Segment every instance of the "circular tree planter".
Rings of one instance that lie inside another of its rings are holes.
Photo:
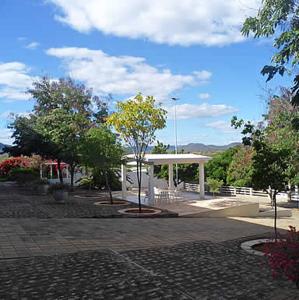
[[[275,240],[273,239],[258,239],[254,240],[248,241],[242,243],[240,248],[251,254],[262,256],[266,255],[265,254],[262,249],[265,244],[275,243]]]
[[[153,216],[158,215],[161,213],[161,210],[152,208],[142,208],[141,213],[139,212],[139,208],[126,208],[128,209],[124,209],[118,210],[118,212],[124,215],[132,217],[149,217]]]
[[[101,197],[101,195],[74,195],[75,198],[86,199],[86,198],[89,199],[99,199],[97,198]]]
[[[65,201],[67,201],[69,197],[69,192],[67,191],[62,190],[58,190],[53,192],[53,198],[59,203],[65,203]]]
[[[124,200],[116,200],[118,199],[112,201],[114,202],[111,204],[110,200],[105,200],[97,202],[94,203],[94,205],[112,206],[118,206],[125,205],[129,205],[129,202],[128,202]]]

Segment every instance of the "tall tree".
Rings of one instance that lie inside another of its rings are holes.
[[[299,62],[299,45],[298,41],[299,35],[299,2],[294,0],[262,0],[261,7],[255,17],[250,17],[245,20],[243,27],[241,31],[246,36],[253,34],[254,38],[270,37],[274,36],[274,48],[276,48],[276,53],[272,56],[271,65],[265,65],[261,71],[263,75],[268,75],[267,81],[271,80],[277,73],[283,76],[287,72],[294,71]],[[294,79],[294,84],[292,90],[291,104],[295,105],[299,105],[299,75],[296,75]]]
[[[117,102],[117,111],[110,116],[108,118],[107,122],[112,125],[124,140],[132,149],[137,165],[138,196],[139,212],[141,212],[141,189],[142,169],[142,165],[146,151],[149,145],[153,143],[156,139],[155,134],[156,130],[165,128],[166,118],[166,111],[157,105],[154,97],[150,96],[145,97],[140,93],[133,98],[125,102]]]
[[[45,77],[38,80],[33,83],[33,88],[28,91],[36,102],[34,108],[33,112],[36,117],[37,129],[40,134],[56,146],[59,154],[57,158],[60,181],[63,182],[60,166],[62,160],[69,164],[71,177],[71,186],[74,182],[74,171],[76,166],[79,162],[79,154],[78,150],[86,131],[91,127],[95,126],[99,123],[103,122],[107,114],[107,106],[97,97],[92,95],[92,90],[87,88],[82,84],[77,83],[69,78],[56,81]],[[92,108],[93,105],[98,109],[94,112]]]
[[[104,126],[89,129],[85,136],[80,148],[82,156],[81,157],[82,162],[91,167],[96,169],[104,175],[105,181],[105,185],[109,193],[110,201],[113,205],[113,200],[112,196],[111,189],[109,182],[109,173],[114,172],[116,167],[119,169],[121,162],[123,151],[122,147],[117,138],[115,134],[111,132],[111,130]]]
[[[252,186],[256,189],[261,189],[267,192],[271,200],[271,202],[274,207],[275,214],[274,219],[274,225],[275,237],[277,240],[277,206],[276,197],[279,192],[284,191],[289,179],[289,175],[287,171],[290,157],[290,153],[289,149],[277,147],[267,141],[267,130],[260,124],[259,126],[255,126],[249,122],[245,122],[234,117],[232,120],[232,125],[236,128],[243,127],[242,134],[244,135],[243,140],[243,144],[246,146],[251,146],[254,150],[252,168],[253,166],[252,177]]]

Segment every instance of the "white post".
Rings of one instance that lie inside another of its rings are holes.
[[[51,163],[50,165],[50,177],[52,180],[53,176],[53,167]],[[58,173],[58,172],[57,171],[57,173]]]
[[[253,196],[253,188],[249,188],[249,195],[252,196]]]
[[[169,190],[173,190],[174,189],[173,174],[173,164],[169,164],[168,167],[169,183]]]
[[[40,166],[40,179],[43,179],[43,172],[42,163]]]
[[[154,180],[153,182],[154,176],[154,166],[155,165],[152,164],[148,165],[148,174],[149,178],[148,185],[148,199],[150,204],[153,204],[154,202],[155,195],[154,194]]]
[[[127,172],[126,167],[123,163],[121,166],[121,175],[122,191],[122,198],[125,199],[126,199],[127,186],[126,185],[126,178]]]
[[[200,193],[200,198],[202,201],[205,197],[204,184],[205,180],[204,175],[204,163],[202,162],[203,163],[199,163],[199,177]]]

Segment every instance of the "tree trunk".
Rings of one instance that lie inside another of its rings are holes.
[[[142,166],[141,159],[138,159],[137,162],[137,173],[138,189],[138,202],[139,212],[140,214],[142,210],[141,205],[141,181],[142,177],[140,176],[142,176],[141,167]]]
[[[277,206],[276,195],[276,191],[274,191],[274,193],[272,195],[272,201],[274,205],[274,229],[275,237],[275,241],[276,243],[278,238],[277,227]]]
[[[71,187],[73,188],[74,184],[74,175],[75,167],[72,163],[70,166],[71,183]]]
[[[108,190],[110,199],[110,204],[113,204],[113,199],[111,190],[108,178],[107,170],[105,170],[104,173],[106,185],[106,189]]]
[[[291,202],[292,200],[292,188],[291,183],[288,183],[288,191],[287,192],[288,202]]]
[[[63,184],[63,178],[61,168],[61,161],[59,158],[57,161],[57,167],[59,179],[61,184]]]

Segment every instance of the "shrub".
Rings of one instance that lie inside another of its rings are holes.
[[[36,181],[39,177],[39,173],[35,170],[31,168],[13,168],[9,173],[9,180],[11,180],[16,181],[20,183],[27,182],[31,182]]]
[[[289,280],[296,283],[298,289],[299,287],[299,233],[295,227],[290,226],[286,239],[281,239],[271,245],[266,243],[265,250],[265,254],[268,259],[268,262],[271,269],[273,277],[281,275],[285,276]]]
[[[16,168],[29,168],[30,166],[30,159],[26,157],[13,157],[3,160],[0,164],[0,175],[1,177],[5,177],[8,176],[11,171],[12,170]]]
[[[219,193],[220,189],[223,184],[223,182],[224,181],[211,178],[208,178],[207,181],[208,187],[209,185],[210,192],[212,192],[214,196],[215,193]]]

